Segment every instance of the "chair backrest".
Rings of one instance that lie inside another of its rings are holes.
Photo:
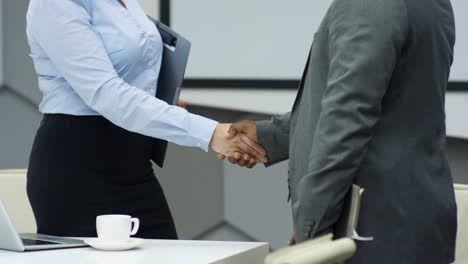
[[[344,238],[336,240],[332,240],[332,234],[301,243],[297,245],[279,250],[270,254],[265,260],[265,264],[334,264],[348,259],[352,257],[356,250],[356,244],[352,239]]]
[[[35,233],[37,229],[35,219],[26,192],[26,169],[16,169],[14,170],[0,170],[0,198],[3,202],[16,228],[19,233]]]
[[[462,185],[456,184],[454,185],[458,211],[458,229],[456,247],[456,259],[455,264],[468,264],[468,203],[468,185]]]

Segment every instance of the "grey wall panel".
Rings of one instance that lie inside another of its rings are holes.
[[[232,226],[231,224],[227,223],[223,223],[210,230],[201,236],[196,238],[198,240],[221,241],[253,241],[250,237],[243,232]]]
[[[453,178],[456,183],[464,184],[468,184],[468,141],[459,139],[447,139],[447,152],[449,160]]]
[[[269,242],[271,247],[275,249],[281,247],[286,246],[288,240],[292,234],[292,219],[290,205],[287,201],[288,194],[287,179],[287,161],[267,169],[260,165],[251,170],[246,169],[234,166],[226,162],[224,168],[225,209],[226,221],[258,240]]]
[[[27,168],[30,151],[35,134],[40,122],[42,115],[37,111],[37,107],[27,102],[5,89],[0,90],[0,169],[17,168]]]
[[[188,239],[196,237],[211,229],[223,221],[224,217],[223,212],[224,198],[223,191],[222,162],[216,159],[216,155],[212,152],[206,153],[197,148],[188,148],[170,144],[165,166],[162,170],[158,170],[158,176],[167,196],[174,218],[179,235],[182,238]],[[200,107],[189,107],[190,111],[222,122],[226,122],[238,119],[239,114],[235,112],[212,109]]]
[[[32,61],[29,55],[30,51],[26,35],[26,14],[29,1],[27,0],[17,0],[11,1],[3,1],[4,42],[4,83],[19,93],[33,101],[39,104],[41,96],[37,82],[37,76],[34,69]]]
[[[198,149],[182,147],[171,144],[169,148],[165,166],[162,170],[158,170],[157,174],[168,200],[174,219],[179,236],[183,239],[190,239],[199,235],[219,224],[223,219],[223,186],[221,162],[217,160],[214,153],[206,153]]]
[[[3,1],[0,1],[0,90],[4,82],[3,71],[3,16]]]
[[[226,161],[223,166],[224,184],[224,209],[226,221],[252,238],[261,241],[265,241],[269,243],[271,248],[276,249],[285,246],[292,233],[292,219],[290,205],[287,201],[288,192],[287,181],[287,174],[288,166],[287,162],[283,162],[274,166],[267,168],[260,164],[251,170],[235,166]],[[237,115],[231,114],[230,118],[224,121],[231,122],[241,120],[263,120],[271,118],[267,115],[251,114],[238,112]]]

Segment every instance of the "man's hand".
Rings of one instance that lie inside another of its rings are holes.
[[[189,104],[188,102],[182,99],[179,99],[178,104],[177,102],[177,106],[178,106],[185,109]]]
[[[245,134],[248,138],[256,143],[258,142],[256,123],[252,121],[241,121],[231,125],[228,131],[230,139],[239,134]],[[227,159],[233,164],[236,164],[243,167],[251,168],[255,166],[258,162],[253,156],[247,153],[241,154],[243,153],[236,152]],[[223,160],[226,158],[223,154],[218,154],[218,159]]]
[[[291,238],[288,242],[288,246],[292,246],[297,244],[295,243],[297,243],[295,234],[293,233],[292,237]]]
[[[266,154],[265,150],[261,147],[254,141],[246,135],[242,133],[229,133],[231,125],[229,124],[219,124],[216,128],[210,143],[211,148],[218,153],[224,157],[230,157],[248,155],[250,160],[250,158],[254,159],[256,163],[261,162],[263,163],[267,161]]]

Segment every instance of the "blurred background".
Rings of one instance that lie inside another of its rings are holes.
[[[189,111],[210,117],[222,122],[231,122],[244,119],[261,120],[290,111],[313,37],[332,0],[311,1],[249,0],[138,0],[148,14],[162,21],[192,41],[192,49],[182,95],[190,104]],[[260,165],[251,170],[235,167],[226,162],[218,161],[214,153],[205,153],[201,150],[180,147],[171,144],[164,169],[155,168],[168,198],[180,237],[186,239],[268,241],[273,249],[285,246],[292,233],[291,213],[287,199],[287,163],[283,162],[267,169]],[[30,57],[25,31],[28,0],[0,0],[0,169],[27,168],[29,154],[35,133],[43,116],[37,111],[41,96],[37,84],[37,78]],[[455,182],[468,184],[468,103],[468,18],[465,14],[468,9],[468,2],[464,0],[451,0],[456,16],[457,36],[456,53],[446,102],[447,122],[447,149],[453,176]]]

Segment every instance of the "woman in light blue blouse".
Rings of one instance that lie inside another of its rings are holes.
[[[30,157],[27,188],[40,233],[73,236],[95,236],[95,217],[100,214],[113,213],[129,214],[140,218],[142,223],[139,236],[155,238],[177,238],[172,218],[164,195],[151,167],[150,161],[152,137],[159,138],[185,146],[198,147],[206,151],[211,147],[217,152],[229,155],[235,151],[256,153],[259,160],[263,159],[264,152],[247,139],[239,137],[227,141],[228,124],[219,124],[215,121],[189,113],[182,108],[168,105],[155,97],[162,56],[162,40],[154,24],[149,21],[136,0],[31,0],[27,15],[27,33],[32,57],[39,79],[39,86],[44,96],[39,109],[45,116],[37,133]]]

